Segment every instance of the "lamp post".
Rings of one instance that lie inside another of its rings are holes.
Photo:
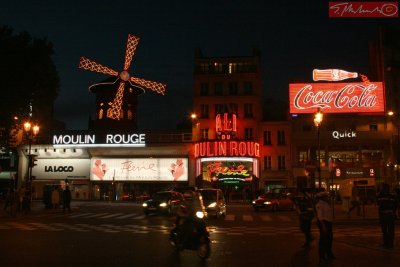
[[[32,126],[30,122],[26,122],[23,126],[24,126],[24,130],[28,140],[28,173],[27,182],[29,186],[29,196],[30,206],[32,203],[32,167],[34,166],[34,162],[35,160],[34,155],[31,154],[31,149],[34,138],[38,135],[39,131],[39,127],[38,125]]]
[[[314,124],[317,128],[317,164],[318,182],[318,188],[321,189],[321,176],[320,157],[320,127],[323,120],[323,114],[320,110],[320,108],[319,107],[317,113],[314,114]]]
[[[394,118],[392,122],[396,122],[392,124],[394,124],[396,125],[397,131],[397,138],[395,148],[396,153],[395,154],[395,159],[396,159],[395,163],[396,169],[395,167],[396,173],[396,182],[395,180],[396,187],[399,186],[399,173],[400,147],[400,135],[399,137],[400,129],[399,131],[400,125],[400,121],[397,114],[393,111],[388,111],[388,113],[387,113],[389,117],[393,117]],[[393,185],[393,180],[392,183]],[[393,150],[393,147],[392,148]]]

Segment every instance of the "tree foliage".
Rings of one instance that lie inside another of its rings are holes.
[[[21,118],[27,118],[32,111],[35,120],[42,121],[51,120],[53,115],[53,105],[59,91],[59,79],[53,59],[54,52],[52,43],[44,39],[34,38],[28,32],[14,33],[13,29],[7,26],[0,26],[0,88],[1,92],[0,96],[0,126],[7,127],[11,125],[14,116]]]

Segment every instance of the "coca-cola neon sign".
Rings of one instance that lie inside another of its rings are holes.
[[[260,147],[259,143],[255,142],[247,141],[207,141],[203,142],[195,143],[194,150],[195,158],[200,157],[218,157],[220,156],[224,157],[228,156],[241,157],[260,157]]]
[[[377,82],[361,83],[321,83],[299,84],[290,84],[289,87],[290,109],[290,113],[314,113],[319,107],[325,113],[380,113],[384,112],[384,95],[382,82]]]

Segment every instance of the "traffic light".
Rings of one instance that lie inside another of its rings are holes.
[[[31,167],[31,168],[37,165],[35,162],[37,161],[37,155],[31,154],[29,155],[28,156],[29,163],[29,167]]]

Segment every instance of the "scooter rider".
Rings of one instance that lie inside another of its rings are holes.
[[[205,210],[202,201],[201,196],[194,192],[193,192],[191,200],[186,200],[185,204],[181,205],[177,212],[175,224],[177,229],[181,232],[180,239],[180,243],[184,246],[188,244],[193,236],[193,232],[199,233],[205,229],[205,222],[202,220],[205,213]]]

